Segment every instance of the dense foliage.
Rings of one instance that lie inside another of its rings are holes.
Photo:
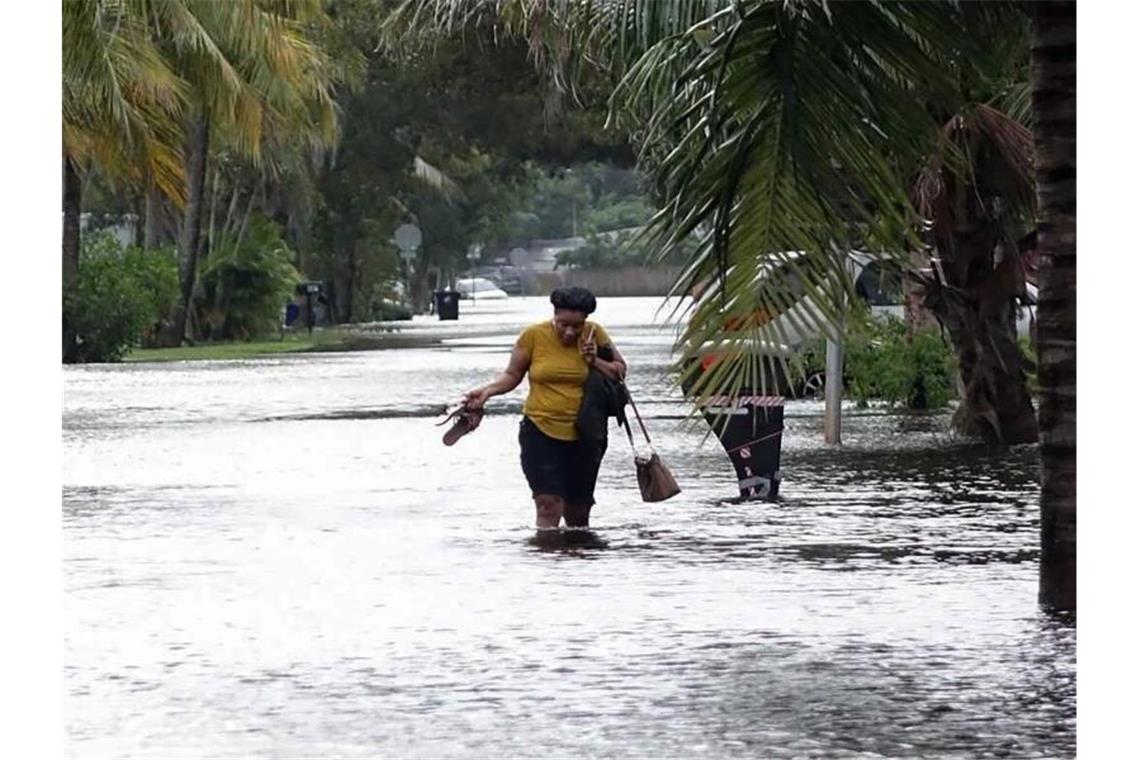
[[[294,255],[282,239],[278,225],[259,215],[253,215],[247,227],[237,239],[221,238],[205,263],[202,275],[202,310],[209,325],[202,330],[212,339],[250,339],[277,332],[280,325],[283,304],[292,297],[295,285],[302,279],[292,263]]]
[[[905,322],[892,316],[873,317],[865,313],[849,327],[844,336],[844,380],[845,392],[862,404],[879,401],[914,409],[944,409],[954,396],[957,371],[952,350],[937,330],[928,329],[909,334]],[[808,347],[798,359],[805,377],[819,377],[824,370],[825,346],[822,340]]]
[[[169,312],[178,297],[178,277],[176,255],[172,247],[147,251],[134,246],[124,249],[110,233],[99,233],[84,236],[79,263],[77,286],[64,297],[64,314],[76,331],[80,362],[111,362],[120,360],[129,350],[153,335],[156,326]]]

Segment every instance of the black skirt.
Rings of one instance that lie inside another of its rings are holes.
[[[553,438],[542,432],[534,422],[524,416],[520,424],[519,435],[521,465],[533,496],[544,495],[560,496],[569,504],[576,506],[591,506],[595,503],[594,492],[599,468],[606,449],[606,442],[590,443],[582,440],[566,441]]]

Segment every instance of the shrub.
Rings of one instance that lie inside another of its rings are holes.
[[[894,317],[876,318],[869,315],[853,325],[845,332],[844,349],[844,381],[846,392],[863,405],[874,399],[903,405],[913,409],[936,409],[945,407],[953,396],[957,371],[952,351],[936,330],[923,330],[908,339],[907,327],[903,321]],[[818,341],[799,356],[798,363],[807,376],[825,371],[825,341]]]
[[[112,234],[104,232],[86,235],[82,238],[77,287],[73,292],[63,294],[64,317],[77,333],[76,360],[80,362],[118,362],[133,347],[137,346],[173,308],[177,301],[179,289],[177,261],[174,249],[144,250],[132,247],[124,250]]]
[[[283,240],[277,224],[259,214],[250,218],[246,232],[238,241],[222,235],[207,259],[201,279],[204,302],[205,321],[210,325],[209,338],[246,339],[277,332],[280,324],[282,306],[293,297],[294,288],[301,278],[292,263],[293,254]]]
[[[373,321],[391,321],[412,320],[412,313],[407,307],[395,302],[386,300],[375,301],[370,305],[369,318]]]

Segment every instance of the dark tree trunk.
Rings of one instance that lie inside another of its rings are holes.
[[[967,302],[951,304],[944,319],[959,366],[964,396],[956,414],[955,424],[960,430],[994,444],[1032,443],[1038,441],[1038,424],[1026,383],[1026,376],[1015,331],[1010,328],[1008,317],[981,314]]]
[[[943,255],[945,283],[936,277],[926,284],[923,302],[945,328],[956,356],[961,374],[963,396],[955,418],[955,426],[961,431],[995,444],[1031,443],[1038,441],[1038,424],[1027,386],[1027,378],[1017,339],[1013,297],[1023,286],[1024,276],[1017,259],[1011,254],[996,267],[993,263],[993,252],[998,239],[996,230],[979,226],[957,231],[950,251]]]
[[[201,232],[201,221],[204,204],[205,180],[209,141],[209,120],[207,115],[201,113],[191,123],[189,133],[187,167],[187,200],[179,243],[180,253],[180,299],[171,320],[171,324],[164,334],[163,344],[169,346],[180,345],[185,335],[188,314],[192,306],[192,297],[195,281]]]
[[[65,301],[73,293],[78,283],[80,240],[80,222],[82,181],[72,161],[64,153],[63,158],[63,198],[62,277],[63,296]],[[78,361],[76,335],[74,329],[69,323],[65,307],[62,326],[62,360],[67,363]]]
[[[347,286],[344,294],[346,302],[344,310],[345,314],[341,322],[348,323],[355,321],[355,295],[359,282],[359,271],[357,251],[359,240],[354,240],[349,249],[347,265],[348,277]]]
[[[158,191],[153,187],[147,187],[144,204],[144,222],[143,247],[148,250],[152,250],[158,247],[160,243],[160,231],[161,199]]]
[[[335,256],[332,266],[332,297],[330,301],[329,313],[337,323],[350,323],[353,319],[354,297],[357,275],[357,247],[359,243],[359,235],[356,226],[346,224],[335,237]]]
[[[145,219],[145,194],[140,194],[133,195],[132,202],[132,207],[134,215],[134,226],[132,240],[133,247],[142,248],[144,245],[145,233],[144,229]]]
[[[1053,610],[1076,611],[1076,428],[1077,422],[1076,237],[1076,2],[1033,2],[1033,26],[1031,72],[1037,187],[1037,248],[1040,258],[1038,277],[1037,343],[1041,394],[1039,416],[1041,431],[1041,553],[1039,598],[1042,605]]]
[[[428,265],[417,259],[414,265],[411,278],[410,307],[415,314],[427,313],[430,300],[429,276]]]

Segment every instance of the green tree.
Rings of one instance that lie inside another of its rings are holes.
[[[211,250],[202,272],[203,300],[207,305],[204,310],[209,329],[203,331],[206,337],[213,339],[249,339],[275,331],[280,324],[282,307],[291,297],[301,277],[292,264],[293,253],[284,242],[277,224],[255,213],[237,240],[219,239],[218,245]]]
[[[337,133],[337,111],[332,93],[337,72],[325,51],[313,42],[313,29],[329,22],[319,0],[265,3],[249,0],[218,3],[205,0],[173,0],[160,6],[157,36],[173,69],[190,84],[190,96],[184,128],[187,137],[186,174],[186,203],[180,235],[180,302],[173,315],[165,343],[176,346],[183,340],[197,273],[211,138],[258,163],[266,145],[298,141],[317,149],[332,143]]]
[[[332,9],[336,24],[368,60],[362,88],[343,95],[343,137],[322,167],[317,183],[319,194],[312,227],[314,253],[306,259],[305,273],[330,283],[337,320],[367,319],[374,293],[401,279],[403,265],[389,239],[400,222],[416,221],[426,238],[413,267],[413,300],[422,307],[431,284],[443,282],[467,266],[467,246],[483,242],[489,251],[497,243],[542,235],[530,210],[545,180],[557,184],[540,166],[566,165],[582,157],[631,163],[629,143],[620,133],[603,129],[605,107],[587,108],[548,122],[540,76],[528,60],[524,43],[496,44],[490,32],[403,54],[376,49],[377,16],[383,19],[393,5],[366,1],[337,2]],[[570,203],[564,213],[549,203],[538,225],[556,217],[571,228]],[[440,191],[439,176],[448,176],[461,192]],[[428,164],[440,173],[419,170]]]
[[[544,168],[532,163],[526,167],[528,192],[513,220],[511,238],[519,240],[529,238],[560,238],[610,231],[644,225],[656,210],[640,187],[636,172],[627,168],[604,162],[580,162],[567,166]]]
[[[63,4],[62,128],[63,142],[63,221],[62,264],[64,303],[73,296],[77,285],[80,256],[80,216],[82,200],[82,176],[96,164],[109,176],[135,182],[143,175],[151,177],[154,185],[176,199],[181,199],[182,167],[179,121],[187,93],[185,85],[170,68],[154,40],[143,0],[74,0]],[[65,315],[63,334],[63,360],[79,360],[74,324]]]
[[[98,232],[84,235],[76,282],[64,305],[64,315],[75,332],[74,362],[112,362],[120,360],[131,348],[152,339],[155,327],[177,300],[178,282],[176,254],[173,249],[146,250],[135,247],[123,248],[109,232]]]

